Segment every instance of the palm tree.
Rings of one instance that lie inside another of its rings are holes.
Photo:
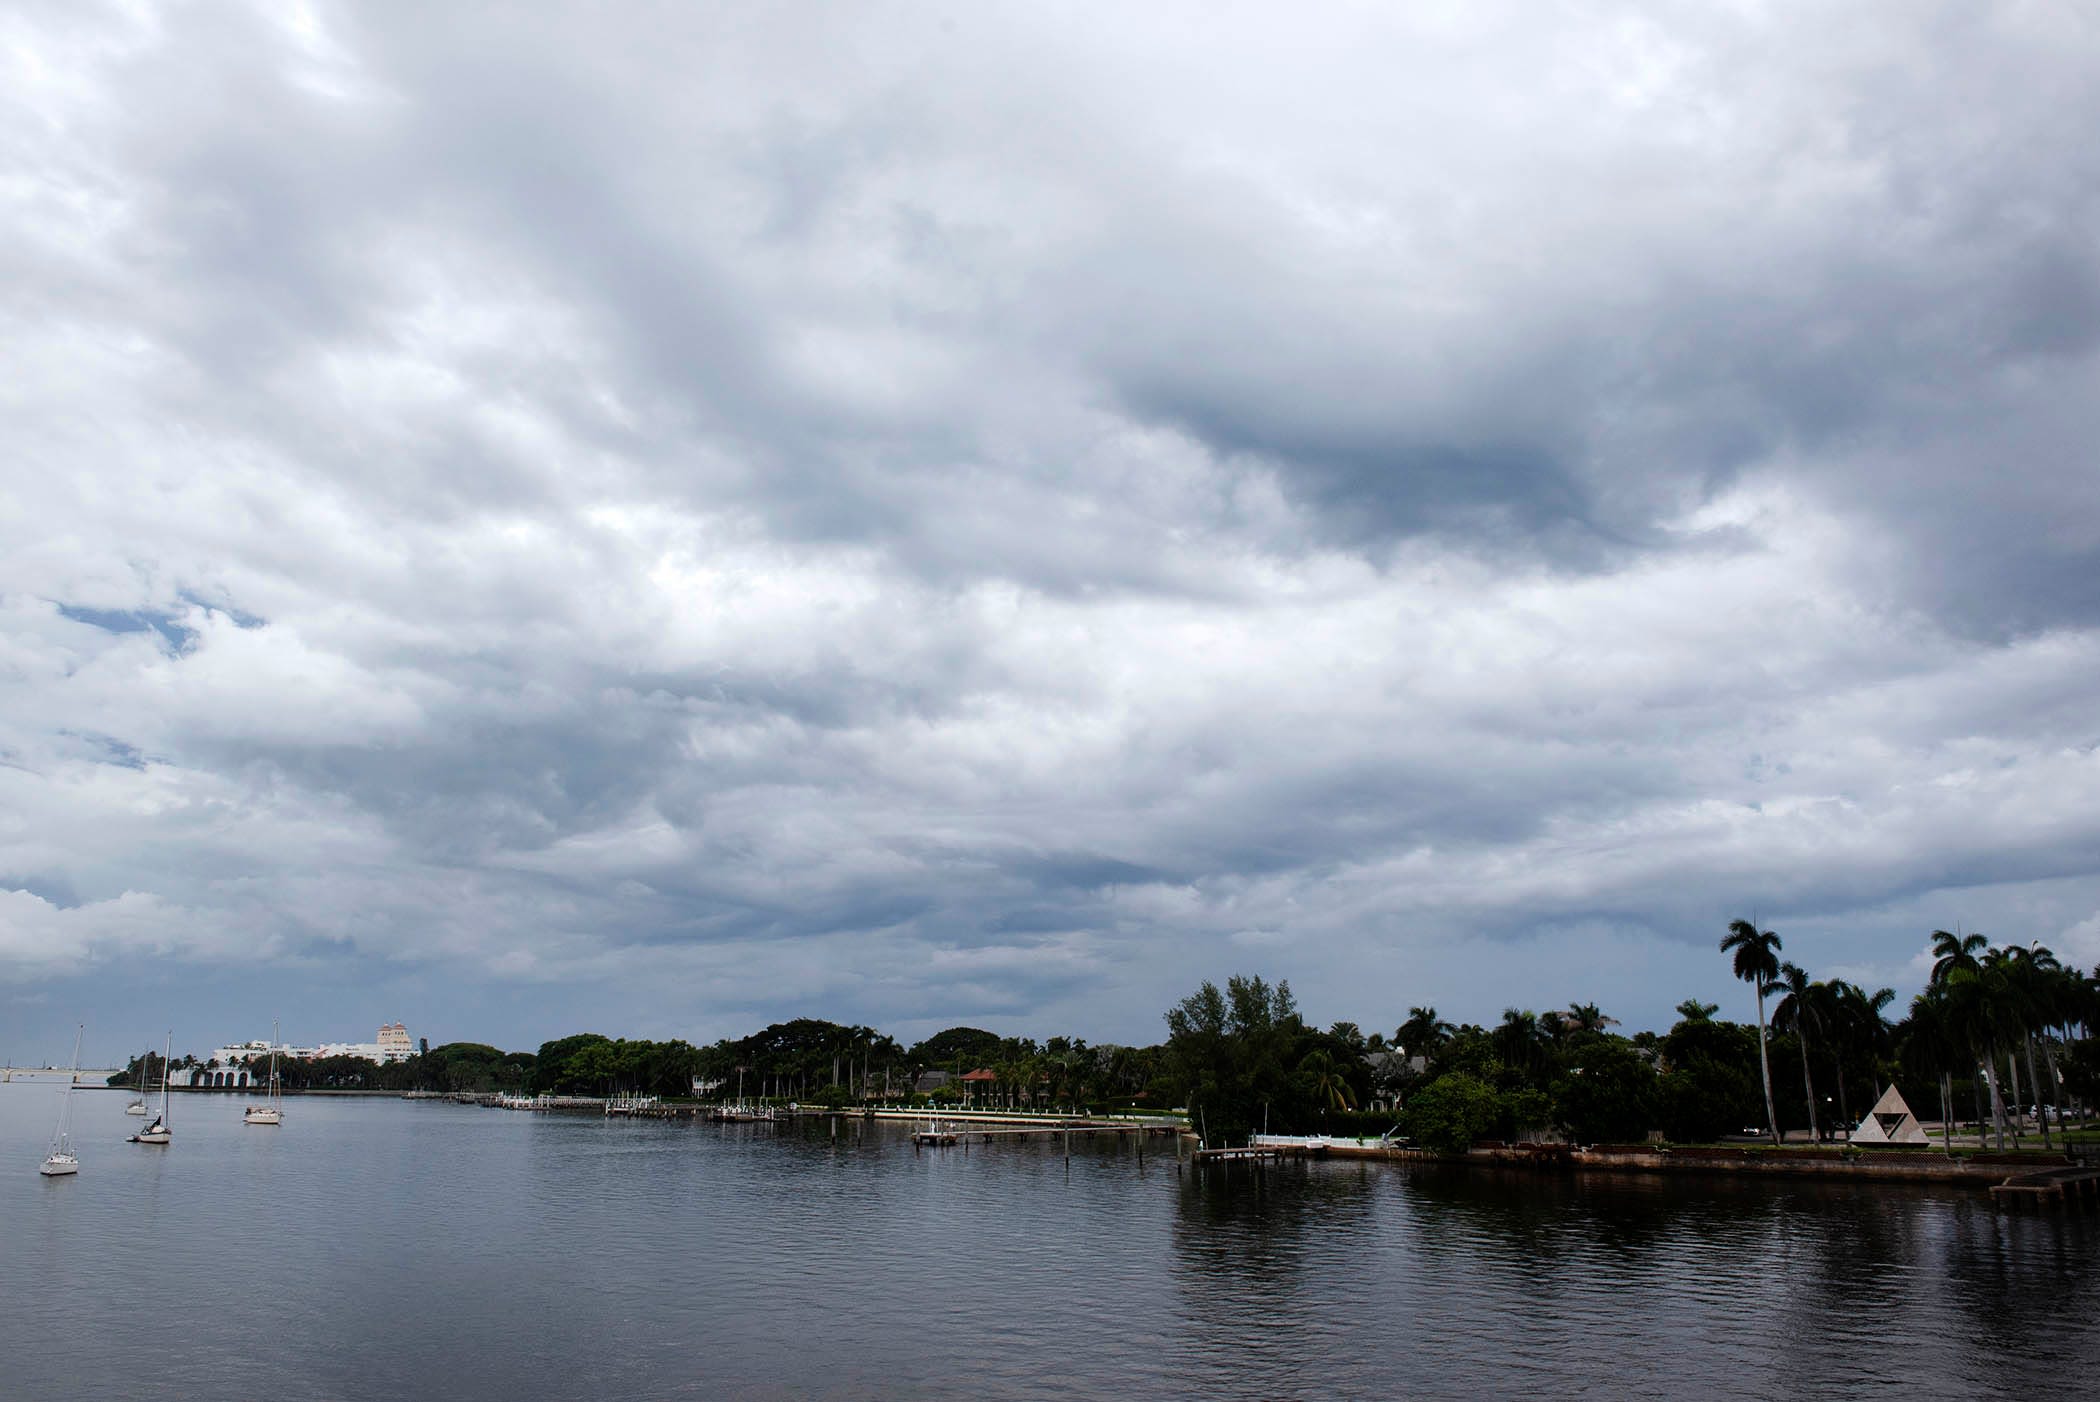
[[[1974,972],[1980,968],[1979,958],[1988,948],[1986,937],[1979,933],[1962,936],[1942,930],[1932,932],[1933,945],[1931,951],[1936,958],[1928,981],[1935,985],[1945,982],[1947,975],[1958,968]]]
[[[1773,931],[1760,932],[1749,922],[1737,920],[1730,923],[1729,933],[1718,945],[1722,952],[1734,952],[1733,971],[1737,978],[1752,985],[1756,996],[1761,1070],[1769,1133],[1775,1147],[1779,1142],[1769,1063],[1767,1026],[1764,1011],[1764,996],[1779,976],[1778,952],[1782,946],[1781,938]]]
[[[2005,1147],[2007,1131],[2006,1109],[1995,1063],[2005,1020],[2006,972],[1997,961],[1978,962],[1972,958],[1934,966],[1941,975],[1937,985],[1945,990],[1950,1017],[1957,1035],[1981,1069],[1988,1089],[1992,1123],[2001,1149]]]
[[[1530,1081],[1534,1078],[1543,1051],[1540,1020],[1533,1012],[1512,1007],[1504,1010],[1503,1021],[1492,1033],[1493,1042],[1504,1064]]]
[[[1845,1050],[1855,1057],[1864,1055],[1877,1069],[1891,1048],[1891,1034],[1884,1012],[1897,996],[1892,989],[1884,987],[1870,994],[1858,986],[1841,980],[1832,980],[1830,987],[1836,1007],[1834,1022]],[[1844,1061],[1839,1059],[1841,1100],[1849,1117],[1849,1105],[1844,1103],[1842,1073]]]
[[[1915,997],[1899,1036],[1899,1052],[1903,1067],[1914,1075],[1931,1075],[1939,1091],[1944,1150],[1951,1155],[1951,1126],[1954,1117],[1951,1074],[1962,1066],[1963,1053],[1949,1012],[1945,987],[1929,987]]]
[[[1338,1021],[1330,1027],[1328,1035],[1347,1046],[1352,1051],[1361,1053],[1365,1046],[1365,1037],[1357,1023],[1346,1021]]]
[[[1353,1108],[1353,1093],[1339,1066],[1326,1051],[1317,1049],[1304,1056],[1297,1069],[1309,1077],[1312,1096],[1325,1112],[1326,1108],[1345,1109]]]
[[[2047,1033],[2041,1043],[2053,1098],[2063,1103],[2061,1108],[2067,1110],[2070,1098],[2057,1060],[2056,1051],[2059,1041],[2067,1050],[2073,1039],[2072,1026],[2084,1020],[2085,1005],[2090,995],[2088,981],[2080,971],[2057,964],[2051,954],[2049,958],[2054,967],[2045,974],[2041,996]]]
[[[1558,1020],[1565,1031],[1602,1034],[1606,1027],[1619,1025],[1619,1020],[1607,1016],[1595,1002],[1571,1005],[1566,1012],[1558,1015]]]
[[[1709,1023],[1719,1008],[1719,1004],[1702,1002],[1693,998],[1681,1002],[1674,1008],[1681,1020],[1692,1023]]]
[[[1411,1007],[1408,1019],[1396,1030],[1395,1040],[1407,1056],[1431,1057],[1455,1031],[1453,1024],[1439,1020],[1435,1007]]]
[[[1781,964],[1777,986],[1786,993],[1773,1010],[1772,1021],[1775,1029],[1791,1032],[1796,1036],[1800,1047],[1811,1142],[1819,1144],[1821,1138],[1817,1121],[1816,1102],[1809,1057],[1810,1032],[1816,1025],[1816,1012],[1812,1002],[1813,984],[1805,970],[1790,961]]]
[[[2033,1095],[2044,1149],[2053,1148],[2048,1120],[2055,1094],[2044,1097],[2036,1071],[2033,1030],[2048,1023],[2055,986],[2055,976],[2062,968],[2051,951],[2036,942],[2026,950],[2008,948],[2006,955],[2013,1014],[2018,1020],[2023,1041],[2030,1089]]]
[[[1842,980],[1834,979],[1811,984],[1807,994],[1815,1023],[1822,1032],[1825,1048],[1832,1061],[1833,1077],[1837,1086],[1840,1124],[1849,1132],[1857,1123],[1850,1113],[1849,1090],[1845,1074],[1846,1060],[1851,1043],[1848,1032],[1850,1026],[1846,993],[1851,986]]]

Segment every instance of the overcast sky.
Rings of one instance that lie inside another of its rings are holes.
[[[787,1016],[1152,1042],[1173,999],[1238,970],[1291,979],[1309,1016],[1389,1031],[1418,1002],[1467,1021],[1592,999],[1636,1029],[1695,994],[1750,1015],[1715,942],[1753,912],[1811,972],[1914,992],[1934,926],[2100,955],[2100,20],[2079,3],[1226,6],[43,4],[0,13],[0,1049],[53,1056],[85,1017],[91,1052],[253,1035],[360,1039],[397,1017],[416,1035],[524,1046],[571,1031],[713,1039]]]

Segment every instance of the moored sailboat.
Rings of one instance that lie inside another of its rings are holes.
[[[158,1145],[171,1144],[172,1136],[168,1123],[169,1115],[169,1059],[172,1049],[172,1033],[167,1038],[167,1047],[163,1055],[160,1111],[144,1129],[129,1138],[128,1142]]]
[[[75,1175],[78,1171],[78,1159],[70,1144],[70,1112],[78,1071],[80,1046],[85,1024],[77,1027],[71,1074],[62,1096],[59,1120],[49,1151],[38,1171],[48,1177]]]
[[[139,1060],[139,1082],[134,1088],[134,1096],[124,1109],[127,1115],[144,1117],[148,1112],[147,1096],[148,1092],[146,1081],[150,1066],[150,1046]]]
[[[273,1019],[269,1073],[269,1099],[264,1105],[249,1105],[244,1112],[244,1123],[252,1125],[280,1125],[282,1120],[281,1091],[277,1070],[278,1023]]]

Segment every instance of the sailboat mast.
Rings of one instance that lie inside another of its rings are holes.
[[[84,1023],[76,1027],[76,1042],[73,1052],[71,1070],[68,1083],[63,1093],[58,1138],[58,1147],[62,1152],[67,1146],[69,1133],[71,1100],[77,1079],[81,1044],[84,1036]]]

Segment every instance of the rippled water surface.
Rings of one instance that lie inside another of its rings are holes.
[[[375,1099],[292,1100],[282,1129],[246,1128],[232,1099],[178,1097],[173,1147],[130,1146],[121,1092],[81,1092],[74,1103],[81,1176],[47,1182],[35,1174],[58,1102],[52,1084],[0,1085],[0,1396],[130,1398],[1065,1397],[1131,1392],[1249,1398],[1513,1394],[1779,1396],[1812,1390],[1937,1395],[2084,1394],[2100,1371],[2100,1218],[1999,1215],[1979,1192],[1743,1185],[1725,1179],[1555,1178],[1337,1163],[1183,1176],[1165,1142],[1076,1144],[1069,1166],[1054,1140],[915,1152],[898,1129],[819,1121],[794,1129],[612,1122]]]

